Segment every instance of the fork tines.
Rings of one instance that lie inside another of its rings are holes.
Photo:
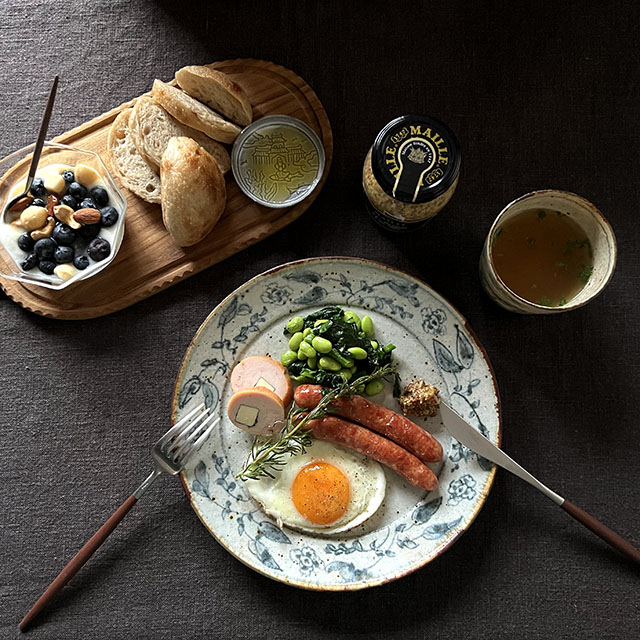
[[[188,459],[204,442],[219,421],[218,417],[210,412],[209,408],[202,410],[205,404],[201,403],[173,426],[158,442],[159,447],[164,456],[176,463],[184,465]]]

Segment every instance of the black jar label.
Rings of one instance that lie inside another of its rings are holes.
[[[415,222],[406,222],[399,220],[388,214],[380,211],[371,204],[365,193],[365,199],[367,210],[372,219],[381,227],[389,231],[400,233],[404,233],[417,230],[424,226],[428,221],[430,219],[426,219]]]

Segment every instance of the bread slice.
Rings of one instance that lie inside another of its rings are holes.
[[[152,203],[161,203],[161,183],[159,177],[144,160],[134,144],[129,126],[129,119],[134,109],[129,108],[124,110],[118,115],[113,123],[109,132],[107,145],[112,169],[120,178],[125,187],[146,201]]]
[[[182,89],[191,96],[206,104],[227,118],[242,126],[246,126],[252,122],[252,107],[246,94],[242,88],[222,72],[203,66],[186,66],[176,72],[175,76],[176,80]]]
[[[190,137],[211,154],[218,163],[223,174],[230,170],[231,162],[227,150],[219,143],[200,132],[179,122],[174,118],[163,108],[148,96],[142,96],[137,101],[133,109],[133,113],[130,119],[131,133],[134,142],[141,155],[154,170],[159,171],[161,159],[170,139],[174,137]]]
[[[216,161],[207,151],[191,138],[185,137],[175,137],[170,139],[161,161],[162,207],[163,221],[166,228],[175,243],[180,246],[189,246],[197,243],[207,235],[218,221],[224,210],[226,202],[226,187],[224,178]]]
[[[240,127],[222,118],[219,114],[190,96],[178,88],[156,79],[153,84],[152,95],[153,99],[163,107],[175,118],[182,123],[204,133],[215,140],[227,143],[232,143],[240,132]]]

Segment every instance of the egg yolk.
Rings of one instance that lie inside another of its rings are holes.
[[[292,498],[297,511],[311,522],[318,525],[329,525],[342,517],[346,510],[349,503],[350,495],[349,483],[343,472],[333,465],[322,461],[315,461],[304,466],[298,473],[292,485]]]

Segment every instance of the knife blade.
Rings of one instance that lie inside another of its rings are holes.
[[[441,401],[441,417],[445,427],[459,442],[478,454],[511,472],[538,489],[558,505],[563,505],[564,499],[539,481],[478,431],[449,406]]]

